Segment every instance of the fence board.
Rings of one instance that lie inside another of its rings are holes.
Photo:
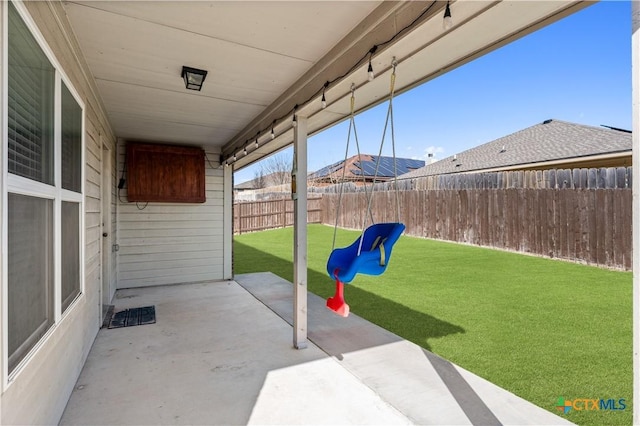
[[[586,191],[578,191],[573,193],[569,194],[572,202],[568,207],[572,214],[570,222],[569,222],[572,247],[571,246],[570,258],[576,260],[582,259],[587,260],[586,255],[582,249],[582,233],[581,226],[588,226],[588,223],[582,221],[580,203],[581,198],[580,195],[586,194]]]
[[[630,196],[622,199],[622,206],[620,210],[620,213],[622,217],[621,224],[621,228],[618,240],[624,241],[622,247],[624,259],[624,267],[629,270],[631,269],[632,261],[631,252],[632,254],[632,240],[631,236],[632,222],[632,198]]]
[[[594,219],[596,237],[595,246],[596,255],[595,262],[598,264],[607,265],[607,252],[606,227],[600,220]],[[600,219],[607,220],[607,212],[605,196],[606,191],[595,191],[594,204],[592,211],[592,215],[596,215]]]

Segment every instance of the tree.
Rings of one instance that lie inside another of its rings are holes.
[[[260,189],[266,187],[266,181],[264,173],[262,169],[258,170],[256,170],[254,174],[253,185],[253,189]]]
[[[288,183],[291,181],[292,160],[291,156],[284,153],[279,153],[268,158],[263,161],[261,166],[260,173],[262,173],[265,179],[265,186],[280,185]]]

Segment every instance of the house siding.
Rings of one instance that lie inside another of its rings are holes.
[[[224,231],[223,227],[224,205],[224,171],[218,164],[219,152],[205,151],[209,160],[205,160],[205,180],[206,202],[201,204],[155,203],[127,203],[126,185],[120,192],[118,198],[118,261],[119,273],[118,288],[129,288],[224,279]],[[126,147],[125,141],[119,139],[118,150],[118,168],[120,175],[124,167]]]
[[[118,276],[118,271],[117,254],[115,251],[115,246],[118,237],[117,214],[117,185],[118,181],[116,164],[117,158],[117,151],[115,146],[108,151],[111,156],[112,173],[111,180],[111,201],[110,205],[111,215],[111,234],[110,241],[112,249],[110,256],[110,286],[111,292],[108,299],[112,300],[115,294],[117,288]]]
[[[100,316],[101,266],[101,181],[101,152],[103,143],[110,147],[113,154],[112,164],[115,164],[115,138],[99,100],[96,96],[97,89],[80,51],[61,4],[57,2],[24,2],[25,7],[49,46],[63,70],[85,104],[85,207],[84,221],[85,229],[84,290],[82,295],[42,341],[24,365],[3,389],[0,398],[0,424],[56,424],[61,416],[97,333],[101,320]],[[114,272],[112,279],[117,279]],[[4,110],[0,116],[4,118]]]

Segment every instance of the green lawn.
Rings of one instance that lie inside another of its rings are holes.
[[[403,236],[396,245],[387,271],[380,277],[358,276],[345,290],[345,298],[353,312],[471,371],[552,412],[559,413],[554,407],[558,398],[626,399],[627,408],[623,411],[571,411],[566,418],[580,424],[632,424],[632,273],[611,271],[593,267],[475,247]],[[292,282],[292,228],[287,228],[235,236],[235,273],[270,271]],[[324,270],[331,248],[333,228],[321,225],[310,225],[308,229],[308,290],[325,298],[333,294],[334,284]],[[337,247],[346,246],[358,236],[357,232],[339,230]]]

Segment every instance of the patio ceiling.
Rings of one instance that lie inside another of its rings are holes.
[[[116,2],[70,1],[63,3],[86,60],[94,77],[107,114],[117,136],[125,139],[205,146],[219,149],[225,158],[239,152],[236,168],[242,167],[292,143],[291,116],[295,104],[299,115],[309,117],[308,131],[312,134],[344,119],[349,111],[348,98],[352,82],[357,86],[357,109],[361,111],[385,100],[388,94],[390,65],[394,56],[398,61],[397,92],[405,91],[590,4],[583,1],[458,1],[450,4],[455,26],[449,30],[443,30],[442,17],[446,1],[396,2],[368,1],[210,1],[120,1]],[[180,75],[182,65],[209,70],[202,92],[186,90]],[[373,82],[367,82],[368,51],[379,44],[372,61],[376,76]],[[323,84],[332,81],[326,92],[328,107],[321,110],[320,99]],[[247,140],[251,142],[248,155],[240,155]],[[274,119],[276,138],[272,141],[269,135]],[[253,150],[256,136],[262,146]]]

